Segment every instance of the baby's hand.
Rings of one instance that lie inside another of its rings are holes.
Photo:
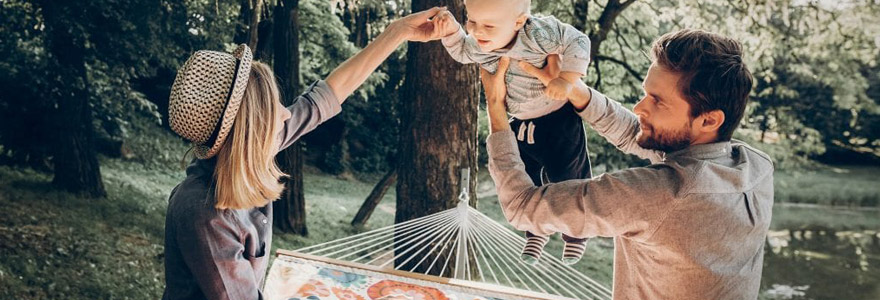
[[[566,100],[568,94],[573,90],[573,84],[565,79],[561,77],[557,77],[549,82],[545,91],[545,94],[552,99],[557,100]]]
[[[434,16],[430,21],[434,23],[434,27],[439,31],[441,37],[445,37],[454,34],[458,32],[460,28],[460,24],[456,20],[454,16],[448,11],[443,11]]]

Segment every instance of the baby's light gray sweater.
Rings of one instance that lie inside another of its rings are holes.
[[[551,16],[529,18],[516,35],[514,45],[509,49],[501,49],[487,52],[482,51],[473,37],[468,35],[461,28],[458,33],[442,38],[442,44],[455,60],[462,63],[477,63],[492,74],[496,71],[498,60],[503,56],[507,56],[514,60],[527,62],[539,68],[544,67],[548,55],[559,54],[562,60],[561,70],[585,74],[590,58],[590,41],[587,36],[570,25],[566,24]],[[507,99],[508,113],[519,119],[531,119],[545,115],[562,107],[566,102],[551,99],[544,94],[545,86],[536,78],[527,73],[515,63],[511,63],[506,78],[508,95]]]

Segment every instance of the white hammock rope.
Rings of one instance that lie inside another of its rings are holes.
[[[551,298],[588,299],[611,299],[611,290],[583,273],[563,264],[560,259],[544,251],[537,265],[528,265],[520,261],[519,256],[526,241],[524,237],[510,230],[468,205],[466,174],[462,180],[463,190],[457,207],[433,214],[336,240],[299,249],[295,252],[366,265],[412,272],[430,262],[419,274],[451,277],[457,279],[519,289],[546,294]],[[434,266],[441,266],[438,274]]]

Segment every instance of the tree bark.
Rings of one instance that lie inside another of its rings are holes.
[[[284,106],[290,106],[299,92],[299,75],[298,0],[279,0],[274,13],[275,33],[274,50],[274,71],[279,82]],[[306,212],[303,185],[303,156],[301,143],[297,142],[280,153],[278,159],[280,168],[290,176],[286,183],[286,188],[280,200],[275,202],[274,210],[275,224],[280,230],[306,236],[308,232],[306,224]]]
[[[397,179],[397,169],[393,169],[388,171],[373,189],[362,205],[351,223],[354,226],[363,226],[368,220],[375,209],[381,201],[389,188]]]
[[[368,27],[372,13],[371,9],[367,6],[361,5],[361,0],[344,0],[345,9],[342,18],[344,24],[349,30],[349,40],[360,48],[365,47],[370,38],[369,36]]]
[[[239,22],[237,25],[234,40],[236,44],[246,43],[253,51],[256,51],[259,35],[258,30],[261,20],[263,5],[263,0],[242,0],[239,17]]]
[[[597,65],[597,74],[599,60],[606,58],[599,55],[599,50],[602,43],[607,37],[608,33],[613,27],[616,20],[620,13],[637,0],[627,0],[622,2],[619,0],[609,0],[605,6],[595,26],[588,35],[591,42],[590,57],[590,61]],[[614,62],[620,64],[633,74],[632,69],[625,62],[617,60],[611,60]],[[597,88],[601,83],[601,76],[597,80],[594,84]],[[587,12],[586,8],[588,4],[583,4],[584,7],[583,12],[585,18]],[[635,78],[640,78],[636,72]],[[579,12],[576,7],[576,12]]]
[[[402,111],[398,163],[397,207],[395,219],[397,223],[439,212],[453,207],[458,203],[460,168],[470,168],[471,178],[476,178],[477,164],[477,120],[479,92],[477,65],[461,65],[452,60],[440,43],[412,43],[408,45],[406,74],[401,94]],[[464,6],[462,0],[412,0],[412,11],[420,11],[435,6],[447,6],[458,20],[464,20]],[[475,182],[470,180],[470,197],[472,205],[476,205]],[[415,268],[419,272],[425,272],[428,266],[424,264]],[[439,275],[439,265],[428,273]],[[407,257],[403,256],[396,264],[400,264]],[[408,269],[413,266],[402,266]]]
[[[622,11],[635,2],[637,0],[629,0],[621,2],[620,0],[609,0],[596,23],[597,23],[596,27],[588,34],[591,41],[591,61],[595,61],[601,44],[607,37],[608,33],[612,28],[616,19]]]
[[[70,192],[89,197],[105,197],[106,193],[102,181],[100,167],[94,147],[94,129],[92,123],[93,116],[89,101],[90,95],[88,89],[89,85],[85,63],[87,35],[81,27],[70,23],[78,17],[82,19],[84,12],[78,10],[84,9],[76,4],[61,1],[41,1],[36,4],[41,5],[46,31],[46,41],[57,75],[49,79],[52,90],[51,94],[57,104],[57,114],[58,130],[54,158],[54,173],[53,184]]]
[[[274,50],[274,23],[269,12],[272,10],[266,9],[263,15],[265,18],[261,20],[258,26],[258,35],[259,37],[256,48],[254,51],[254,59],[266,62],[271,62],[274,58],[273,54]]]
[[[587,32],[589,21],[589,4],[590,0],[573,0],[572,3],[573,9],[574,21],[571,25],[577,29],[582,32]]]

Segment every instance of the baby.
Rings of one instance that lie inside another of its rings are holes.
[[[548,55],[556,54],[560,56],[562,63],[560,76],[547,84],[546,89],[541,81],[529,74],[516,63],[512,63],[506,75],[508,113],[513,117],[510,123],[517,136],[519,150],[527,172],[537,186],[547,182],[557,182],[572,179],[591,178],[591,173],[584,127],[581,119],[565,97],[572,88],[574,82],[584,76],[589,63],[590,41],[588,37],[570,25],[564,23],[553,17],[536,17],[530,15],[531,0],[465,0],[467,14],[466,33],[448,10],[433,19],[434,25],[443,35],[442,44],[453,58],[460,63],[476,63],[493,74],[496,70],[499,59],[503,56],[541,68],[545,66]],[[549,237],[526,232],[527,241],[521,256],[526,263],[533,264],[537,262]],[[586,244],[586,237],[572,237],[562,234],[564,242],[563,263],[570,264],[577,262],[583,254]]]

